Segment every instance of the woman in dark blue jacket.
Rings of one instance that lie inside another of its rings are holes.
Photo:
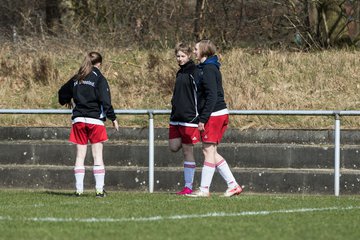
[[[222,76],[220,70],[220,64],[216,55],[216,46],[209,40],[202,40],[195,45],[194,53],[196,58],[200,63],[196,72],[195,79],[198,90],[198,99],[199,119],[198,128],[201,133],[201,140],[203,144],[204,163],[202,172],[200,189],[187,196],[196,197],[210,197],[210,185],[216,168],[227,183],[228,188],[224,194],[225,197],[230,197],[241,193],[242,189],[235,179],[226,161],[217,151],[218,145],[221,140],[223,135],[227,128],[229,119],[229,113],[224,98],[224,92],[222,84]]]

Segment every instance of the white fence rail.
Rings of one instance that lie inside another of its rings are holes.
[[[335,153],[334,158],[334,195],[339,197],[340,191],[340,116],[360,116],[360,111],[343,111],[321,110],[229,110],[230,115],[280,115],[287,116],[291,115],[304,116],[333,116],[335,121],[334,128],[335,135],[334,144]],[[154,115],[169,115],[171,110],[140,109],[142,110],[115,110],[115,113],[119,115],[149,115],[149,192],[153,193],[154,187]],[[71,110],[49,109],[0,109],[0,114],[71,114]]]

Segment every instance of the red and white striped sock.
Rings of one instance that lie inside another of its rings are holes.
[[[104,165],[94,165],[93,168],[93,172],[95,180],[96,185],[95,187],[97,192],[103,192],[104,183],[105,175],[105,169]]]
[[[83,193],[84,189],[84,185],[85,167],[83,166],[75,166],[74,168],[75,182],[76,192],[79,193]]]
[[[217,169],[223,178],[226,182],[229,188],[230,187],[234,187],[238,185],[230,169],[228,163],[223,159],[216,164]]]
[[[185,187],[192,189],[194,176],[195,172],[196,165],[195,162],[191,162],[185,161],[184,164],[184,173]]]
[[[204,161],[204,165],[202,169],[202,173],[201,180],[200,190],[204,192],[209,192],[210,187],[215,170],[215,164]]]

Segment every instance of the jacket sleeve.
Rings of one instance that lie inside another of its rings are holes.
[[[100,104],[102,105],[104,113],[105,113],[106,117],[112,121],[116,120],[116,116],[112,105],[111,102],[111,98],[110,89],[107,81],[103,76],[101,77],[100,78],[98,84],[98,93]]]
[[[72,97],[73,99],[73,94],[74,78],[72,78],[60,88],[58,92],[58,100],[61,105],[64,105],[71,102]]]
[[[203,80],[202,85],[204,93],[205,103],[204,107],[199,117],[199,121],[203,123],[207,122],[211,114],[212,113],[217,101],[217,82],[215,69],[211,68],[204,68],[203,75]]]

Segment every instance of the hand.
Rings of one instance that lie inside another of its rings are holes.
[[[113,125],[117,132],[119,130],[119,126],[117,121],[116,118],[113,122]]]
[[[205,126],[204,128],[205,124],[201,122],[199,122],[198,126],[198,130],[201,131],[205,131]]]
[[[70,102],[68,103],[66,103],[65,106],[66,108],[71,109],[72,109],[72,103]]]

